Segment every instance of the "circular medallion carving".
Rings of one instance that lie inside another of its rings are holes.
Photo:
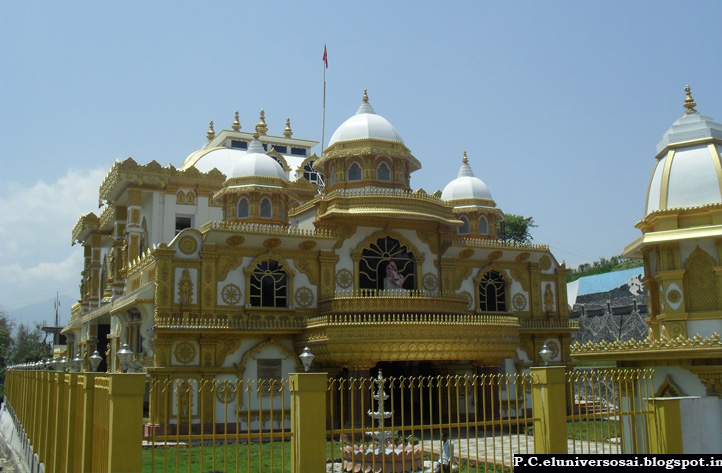
[[[552,354],[552,358],[556,358],[559,354],[560,350],[559,344],[554,340],[553,340],[545,342],[550,351],[551,350]]]
[[[270,250],[274,248],[279,246],[281,244],[281,240],[278,238],[269,238],[263,242],[264,247]]]
[[[503,255],[503,251],[498,250],[489,254],[488,257],[489,260],[492,261],[499,259]]]
[[[238,246],[244,243],[245,239],[243,236],[239,235],[235,235],[226,239],[226,243],[230,246]]]
[[[300,243],[299,242],[298,248],[303,251],[306,251],[312,249],[316,247],[316,242],[311,240],[307,240]]]
[[[353,276],[350,271],[346,269],[341,269],[336,274],[336,281],[338,285],[342,288],[348,288],[352,286],[353,280]]]
[[[428,291],[436,291],[438,287],[438,281],[436,275],[432,273],[427,273],[423,276],[422,283],[424,289]]]
[[[678,290],[674,289],[667,293],[667,297],[669,302],[672,303],[677,303],[681,300],[682,296],[680,292]]]
[[[301,287],[296,290],[295,295],[295,301],[298,306],[303,307],[307,307],[311,305],[314,299],[313,292],[309,288],[305,287]]]
[[[525,252],[516,256],[515,260],[518,262],[520,262],[527,261],[529,258],[531,253]]]
[[[187,364],[191,362],[195,357],[196,353],[196,349],[193,344],[184,341],[177,344],[174,351],[174,354],[177,361],[183,364]]]
[[[545,255],[540,259],[539,265],[540,264],[541,269],[546,270],[548,270],[551,266],[551,259],[549,256]]]
[[[182,253],[188,255],[193,254],[197,250],[198,246],[196,239],[190,236],[185,236],[179,241],[178,246]]]
[[[522,310],[526,307],[527,301],[526,297],[522,294],[518,293],[513,296],[512,301],[512,302],[514,309],[518,310]]]
[[[235,305],[239,303],[241,298],[241,292],[240,287],[232,283],[231,283],[224,286],[221,292],[222,299],[226,304],[231,305]]]
[[[230,403],[234,401],[236,397],[236,390],[234,385],[229,381],[225,381],[218,384],[216,388],[216,396],[218,401],[224,404]]]
[[[468,248],[464,250],[462,250],[459,254],[459,258],[466,259],[470,257],[474,254],[474,250],[469,248]]]

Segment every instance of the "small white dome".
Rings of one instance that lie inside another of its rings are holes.
[[[710,139],[722,139],[722,125],[692,109],[674,123],[657,146],[658,158],[648,189],[645,215],[655,211],[683,207],[694,207],[722,202],[722,174],[718,171],[722,165],[722,146],[718,143],[708,143]]]
[[[485,183],[480,179],[474,176],[473,171],[467,161],[466,154],[464,154],[464,158],[457,178],[451,181],[444,189],[441,196],[442,200],[479,199],[494,201],[489,190]]]
[[[375,139],[403,143],[403,140],[397,130],[388,120],[376,113],[369,103],[367,94],[364,91],[364,97],[361,105],[355,115],[349,118],[337,128],[331,137],[328,146],[338,142],[351,141],[365,139]]]
[[[285,172],[281,165],[274,159],[266,154],[259,139],[254,139],[250,144],[248,149],[236,163],[229,176],[227,175],[228,179],[235,178],[257,176],[279,178],[286,181],[287,177]]]

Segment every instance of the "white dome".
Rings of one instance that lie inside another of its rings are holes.
[[[693,113],[686,113],[671,126],[657,146],[658,160],[651,179],[647,196],[646,214],[659,210],[684,207],[694,207],[722,202],[722,175],[719,171],[722,164],[720,157],[722,146],[718,143],[713,144],[706,142],[694,144],[695,140],[722,139],[722,126],[711,119],[693,111]]]
[[[221,172],[227,177],[229,176],[237,162],[245,156],[246,151],[223,147],[219,147],[208,150],[200,150],[193,153],[187,157],[180,169],[185,170],[191,167],[195,167],[199,171],[206,173],[215,168]]]
[[[351,117],[338,127],[330,138],[329,145],[330,146],[337,142],[350,141],[365,139],[376,139],[403,143],[403,140],[394,126],[382,116],[376,114],[374,110],[369,103],[365,92],[362,103],[355,115]]]
[[[494,201],[489,190],[485,183],[480,179],[475,176],[464,154],[464,159],[456,179],[452,180],[444,189],[441,196],[441,200],[480,199]]]
[[[250,144],[248,149],[236,163],[229,176],[227,175],[228,179],[255,176],[279,178],[285,181],[287,180],[286,174],[284,170],[278,162],[270,156],[266,155],[261,143],[258,139],[254,139]]]

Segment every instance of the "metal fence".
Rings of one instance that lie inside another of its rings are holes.
[[[290,471],[290,446],[291,430],[288,379],[255,380],[223,379],[193,377],[186,374],[162,375],[153,374],[149,380],[149,411],[148,422],[144,428],[144,471],[151,472],[182,471],[265,472]]]

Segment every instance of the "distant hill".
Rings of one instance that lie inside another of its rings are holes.
[[[609,260],[603,257],[593,263],[584,263],[580,265],[576,269],[570,268],[567,273],[567,283],[572,282],[582,277],[619,271],[643,266],[642,259],[630,259],[619,256],[612,256]]]
[[[45,324],[51,326],[55,324],[54,297],[49,299],[19,308],[10,309],[4,308],[10,317],[17,324],[22,323],[26,325],[32,326],[36,323]],[[70,320],[70,311],[71,307],[77,300],[69,296],[60,296],[59,321],[61,326],[67,325]]]

